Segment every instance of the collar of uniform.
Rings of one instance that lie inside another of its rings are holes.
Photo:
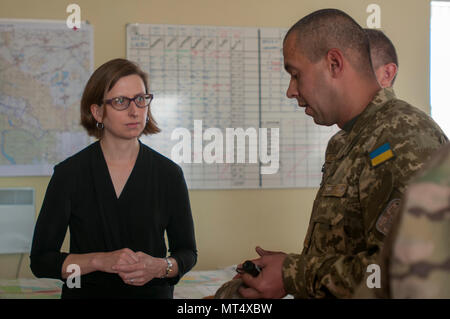
[[[357,115],[345,124],[342,129],[343,130],[348,133],[350,132],[354,125],[356,121],[360,115]]]
[[[347,123],[343,129],[346,133],[348,142],[346,146],[341,149],[336,158],[342,158],[352,148],[356,138],[367,124],[367,122],[371,120],[378,110],[382,108],[385,104],[396,97],[393,88],[385,88],[379,90],[372,100],[361,113]]]

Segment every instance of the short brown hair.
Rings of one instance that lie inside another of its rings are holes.
[[[366,35],[362,27],[351,17],[343,11],[336,9],[323,9],[314,12],[306,16],[301,19],[289,29],[284,39],[284,43],[290,34],[296,35],[297,39],[297,45],[299,48],[311,62],[315,63],[324,57],[331,48],[338,48],[346,56],[349,61],[363,76],[374,77],[370,56],[369,43]]]
[[[375,71],[377,69],[381,66],[391,63],[394,63],[398,69],[399,65],[398,58],[395,47],[392,42],[381,30],[371,29],[365,29],[365,31],[369,40],[372,62]],[[397,75],[397,73],[392,80],[392,84],[394,83]]]
[[[396,50],[392,42],[381,30],[371,29],[365,29],[365,31],[369,40],[372,57],[376,57],[376,59],[380,64],[378,65],[372,60],[375,69],[382,65],[390,63],[395,63],[398,67],[398,59],[397,55]]]
[[[141,78],[145,85],[146,93],[149,93],[148,82],[148,75],[135,63],[125,59],[118,58],[108,61],[95,70],[88,81],[86,85],[82,96],[80,108],[81,118],[80,124],[84,127],[90,136],[93,136],[99,139],[103,136],[103,130],[97,128],[97,123],[91,112],[91,105],[93,104],[102,105],[105,94],[110,91],[120,78],[130,75],[136,74]],[[148,112],[148,121],[142,133],[143,134],[155,134],[161,132],[152,116],[149,107]]]

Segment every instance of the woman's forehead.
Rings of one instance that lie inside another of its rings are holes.
[[[146,90],[144,82],[140,76],[136,74],[125,76],[119,79],[114,85],[107,93],[107,95],[113,95],[117,94],[121,95],[132,94],[145,93]]]

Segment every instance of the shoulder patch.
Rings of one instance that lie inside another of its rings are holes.
[[[401,199],[395,199],[391,201],[390,201],[387,206],[383,212],[379,217],[376,223],[376,229],[381,233],[386,236],[389,232],[392,226],[394,219],[400,208]]]
[[[394,157],[396,157],[395,156],[391,148],[389,143],[384,144],[373,151],[369,153],[369,155],[371,162],[372,167],[373,167],[377,166]]]

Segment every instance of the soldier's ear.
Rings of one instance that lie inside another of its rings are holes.
[[[389,63],[383,66],[383,76],[381,82],[380,80],[380,84],[383,88],[387,87],[391,87],[393,84],[394,79],[397,73],[398,69],[397,65],[394,63]]]
[[[381,65],[375,72],[379,85],[383,88],[391,87],[394,81],[398,68],[396,64],[394,63],[387,63],[389,64]]]
[[[338,49],[337,48],[333,48],[328,51],[326,57],[326,61],[328,69],[330,73],[333,78],[337,78],[341,76],[342,74],[343,69],[344,65],[344,60],[342,52]]]

